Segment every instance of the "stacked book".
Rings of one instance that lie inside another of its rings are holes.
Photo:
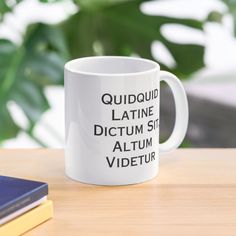
[[[53,216],[53,206],[51,201],[47,200],[48,190],[48,186],[46,183],[16,178],[4,176],[0,176],[0,236],[13,236],[20,235],[49,219]]]

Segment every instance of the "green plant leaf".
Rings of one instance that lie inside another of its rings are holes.
[[[57,27],[53,26],[53,27],[41,24],[37,24],[29,27],[22,45],[16,46],[11,42],[7,40],[0,40],[0,99],[1,103],[0,108],[0,141],[9,138],[16,136],[20,129],[11,117],[7,105],[10,101],[14,101],[22,110],[28,119],[30,125],[28,128],[29,132],[30,132],[43,113],[50,107],[44,93],[44,88],[49,85],[63,84],[63,66],[68,57],[66,46],[60,31]]]
[[[16,46],[7,40],[1,39],[0,42],[0,142],[6,139],[16,136],[19,131],[19,127],[15,124],[8,110],[7,106],[8,102],[9,102],[7,98],[3,99],[2,93],[3,89],[3,84],[4,80],[3,77],[6,73],[6,67],[7,69],[9,63],[13,60],[15,51],[16,51]]]
[[[1,0],[0,3],[0,15],[2,15],[7,12],[11,10],[11,9],[4,0]]]
[[[5,13],[10,12],[13,10],[13,9],[21,0],[8,1],[4,0],[0,0],[0,23],[1,21],[2,20]]]
[[[78,4],[82,10],[85,10],[89,11],[98,10],[105,7],[112,5],[120,4],[120,3],[132,1],[134,0],[95,0],[97,1],[91,0],[74,0],[74,2]]]
[[[14,121],[7,108],[7,107],[1,104],[0,105],[0,142],[5,141],[3,140],[9,139],[16,136],[18,133],[20,129],[14,122]]]
[[[161,33],[161,27],[166,24],[179,24],[201,30],[202,28],[202,22],[190,19],[181,19],[163,16],[154,16],[146,15],[140,11],[140,3],[144,1],[137,0],[129,1],[98,1],[101,3],[107,3],[107,5],[104,4],[103,8],[98,8],[94,7],[92,11],[89,7],[89,1],[78,0],[79,4],[85,2],[88,4],[87,8],[84,8],[61,25],[68,43],[70,42],[69,47],[72,58],[94,55],[98,54],[95,46],[99,45],[100,48],[99,53],[105,55],[128,55],[137,54],[142,57],[154,59],[151,52],[151,43],[156,40],[161,41],[169,50],[176,61],[177,67],[171,70],[164,65],[161,65],[163,69],[167,69],[184,78],[204,66],[203,59],[204,47],[200,45],[182,44],[173,43],[164,37]]]

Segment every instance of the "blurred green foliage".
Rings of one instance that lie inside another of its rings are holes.
[[[236,0],[223,0],[224,3],[228,6],[228,10],[232,17],[233,17],[234,21],[234,34],[236,37]]]
[[[4,39],[0,39],[0,142],[15,137],[21,131],[25,132],[43,146],[46,146],[43,142],[34,137],[33,130],[43,113],[50,107],[44,92],[45,86],[56,85],[63,85],[63,65],[67,60],[79,57],[95,55],[136,55],[154,60],[151,50],[151,45],[153,41],[157,40],[162,42],[171,53],[176,62],[176,67],[168,69],[165,65],[161,64],[162,69],[166,69],[174,73],[183,79],[187,78],[191,74],[204,66],[203,60],[204,50],[203,46],[191,44],[178,44],[169,40],[162,35],[160,30],[163,25],[168,24],[179,24],[190,27],[195,29],[202,30],[203,22],[191,19],[182,19],[164,16],[153,16],[142,13],[140,9],[140,5],[145,0],[73,0],[80,10],[63,22],[56,25],[35,24],[29,26],[20,45],[16,45],[11,41]],[[9,111],[8,107],[9,101],[13,101],[21,108],[29,122],[28,128],[22,128],[17,124]],[[0,1],[0,19],[3,19],[6,12],[12,11],[16,4],[20,4],[20,1],[15,1],[15,4],[8,6],[5,1]],[[60,0],[38,0],[46,4],[49,2],[55,2]]]

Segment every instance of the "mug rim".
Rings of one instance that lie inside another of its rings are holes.
[[[128,76],[134,76],[152,73],[160,70],[160,65],[156,62],[152,60],[144,58],[137,57],[121,56],[89,56],[87,57],[83,57],[74,59],[69,61],[65,63],[64,68],[68,72],[77,74],[95,76],[102,76],[106,77],[107,76],[111,77]],[[77,69],[73,69],[72,66],[73,63],[82,61],[87,60],[93,60],[97,59],[123,59],[135,61],[140,62],[147,63],[152,66],[152,68],[144,70],[138,72],[118,73],[107,73],[93,72],[85,71]]]

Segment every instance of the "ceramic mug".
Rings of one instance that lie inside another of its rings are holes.
[[[159,154],[165,153],[175,149],[181,144],[186,132],[188,121],[188,105],[186,95],[183,86],[176,76],[168,72],[160,71],[160,66],[156,62],[146,59],[130,57],[110,56],[80,58],[67,62],[65,66],[65,116],[66,132],[65,165],[66,174],[71,178],[85,183],[101,185],[123,185],[139,183],[152,179],[158,174],[159,164]],[[164,143],[159,144],[160,81],[165,81],[170,87],[174,96],[176,112],[175,126],[171,135]]]

